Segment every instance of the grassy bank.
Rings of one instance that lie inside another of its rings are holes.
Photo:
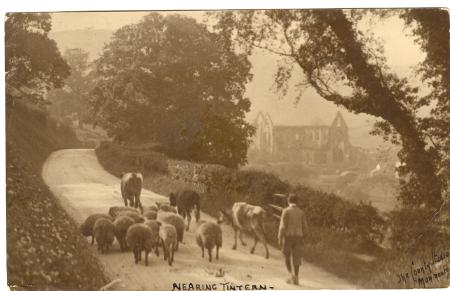
[[[50,119],[41,111],[18,104],[10,111],[8,111],[6,167],[7,183],[6,199],[7,207],[6,211],[7,217],[7,256],[8,284],[13,288],[21,289],[25,287],[88,290],[95,290],[107,283],[107,279],[99,262],[92,253],[86,240],[80,235],[76,223],[64,210],[45,184],[41,177],[42,166],[49,154],[58,149],[80,147],[79,143],[72,131]]]
[[[312,226],[312,232],[304,248],[304,259],[361,287],[368,288],[400,288],[421,287],[419,283],[412,280],[408,282],[399,281],[397,274],[403,273],[409,270],[412,258],[419,262],[425,254],[431,254],[432,248],[426,245],[416,253],[397,253],[381,249],[377,246],[377,242],[381,241],[386,229],[387,223],[376,209],[369,205],[362,203],[358,204],[347,201],[333,194],[315,190],[301,185],[293,186],[281,180],[275,175],[253,170],[238,171],[219,167],[198,178],[204,186],[201,194],[202,210],[215,217],[220,207],[230,207],[236,201],[246,201],[252,204],[265,205],[271,202],[272,194],[293,192],[297,194]],[[183,180],[173,173],[169,171],[144,171],[144,187],[161,194],[166,195],[172,191],[189,188],[199,190],[195,183]],[[97,155],[100,163],[104,166],[106,170],[116,175],[120,175],[122,165],[130,162],[119,158],[126,156],[131,162],[142,155],[142,151],[133,151],[128,148],[122,149],[127,155],[112,154],[108,147],[103,146],[97,149]],[[278,220],[270,215],[266,222],[267,235],[269,242],[277,248],[276,236],[278,228]],[[448,286],[449,280],[440,279],[429,283],[425,287],[441,287]],[[161,158],[169,164],[172,162],[162,155]],[[120,152],[122,147],[115,145],[115,150]],[[146,154],[155,155],[150,149]],[[443,244],[442,250],[449,250],[444,248]],[[444,264],[450,264],[448,260]]]

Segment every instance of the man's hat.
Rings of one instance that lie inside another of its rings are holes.
[[[298,200],[298,196],[296,194],[290,193],[292,194],[289,194],[287,201],[288,199],[288,203],[292,203],[297,204]]]

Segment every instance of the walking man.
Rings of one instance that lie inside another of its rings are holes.
[[[287,269],[291,275],[287,282],[290,284],[299,285],[299,281],[298,277],[302,256],[301,250],[305,236],[307,235],[309,231],[305,213],[298,206],[297,196],[291,193],[288,197],[288,202],[289,206],[284,209],[281,216],[278,237],[279,244],[285,257],[285,262]],[[294,273],[292,273],[292,264],[294,268]]]

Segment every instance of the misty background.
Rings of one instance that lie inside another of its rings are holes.
[[[388,146],[379,136],[373,136],[369,133],[376,118],[363,114],[354,114],[322,98],[312,89],[304,90],[300,99],[297,103],[296,100],[297,92],[291,87],[286,97],[281,97],[273,88],[278,57],[258,49],[251,57],[253,80],[247,84],[246,97],[251,100],[251,110],[247,115],[247,120],[252,123],[258,112],[268,112],[275,125],[330,125],[337,111],[341,112],[349,128],[350,142],[354,145],[369,149]],[[89,53],[90,60],[96,59],[100,54],[105,44],[109,42],[112,35],[117,29],[125,25],[137,23],[149,12],[62,12],[60,13],[52,13],[52,29],[49,36],[55,40],[61,52],[73,48],[81,48]],[[376,37],[384,44],[388,65],[401,77],[412,77],[412,64],[416,64],[425,57],[419,49],[400,20],[395,17],[378,23],[365,23],[364,25],[371,29]],[[173,12],[161,12],[161,14],[179,14],[195,18],[199,23],[208,21],[203,11],[175,11]],[[408,48],[406,54],[404,48]]]

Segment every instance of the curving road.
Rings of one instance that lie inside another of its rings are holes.
[[[217,290],[223,290],[221,283],[230,282],[236,285],[253,284],[265,284],[276,289],[295,289],[299,287],[286,284],[287,275],[281,253],[276,249],[270,248],[271,256],[268,260],[264,258],[264,248],[259,244],[254,255],[249,254],[251,243],[246,247],[238,246],[238,250],[231,250],[233,236],[231,228],[227,225],[222,225],[224,236],[224,244],[220,252],[220,259],[211,263],[201,257],[201,252],[194,241],[195,221],[190,231],[185,234],[184,243],[175,254],[175,261],[171,268],[161,257],[156,257],[153,253],[149,255],[149,266],[135,265],[132,252],[120,253],[118,242],[114,241],[113,250],[106,254],[98,256],[111,280],[120,279],[120,283],[115,286],[115,290],[172,290],[173,283],[217,284]],[[42,174],[45,181],[71,216],[80,224],[91,213],[106,213],[111,205],[122,205],[119,179],[106,172],[98,162],[94,150],[88,149],[59,150],[52,153],[44,165]],[[304,263],[300,270],[300,289],[355,289],[356,287],[343,280],[308,263]],[[141,197],[143,205],[149,205],[157,201],[168,201],[165,197],[144,189]],[[215,277],[220,268],[225,272],[223,276]],[[202,219],[210,220],[211,218],[202,213]],[[96,247],[92,246],[94,253],[97,254]],[[245,240],[250,241],[250,237]]]

